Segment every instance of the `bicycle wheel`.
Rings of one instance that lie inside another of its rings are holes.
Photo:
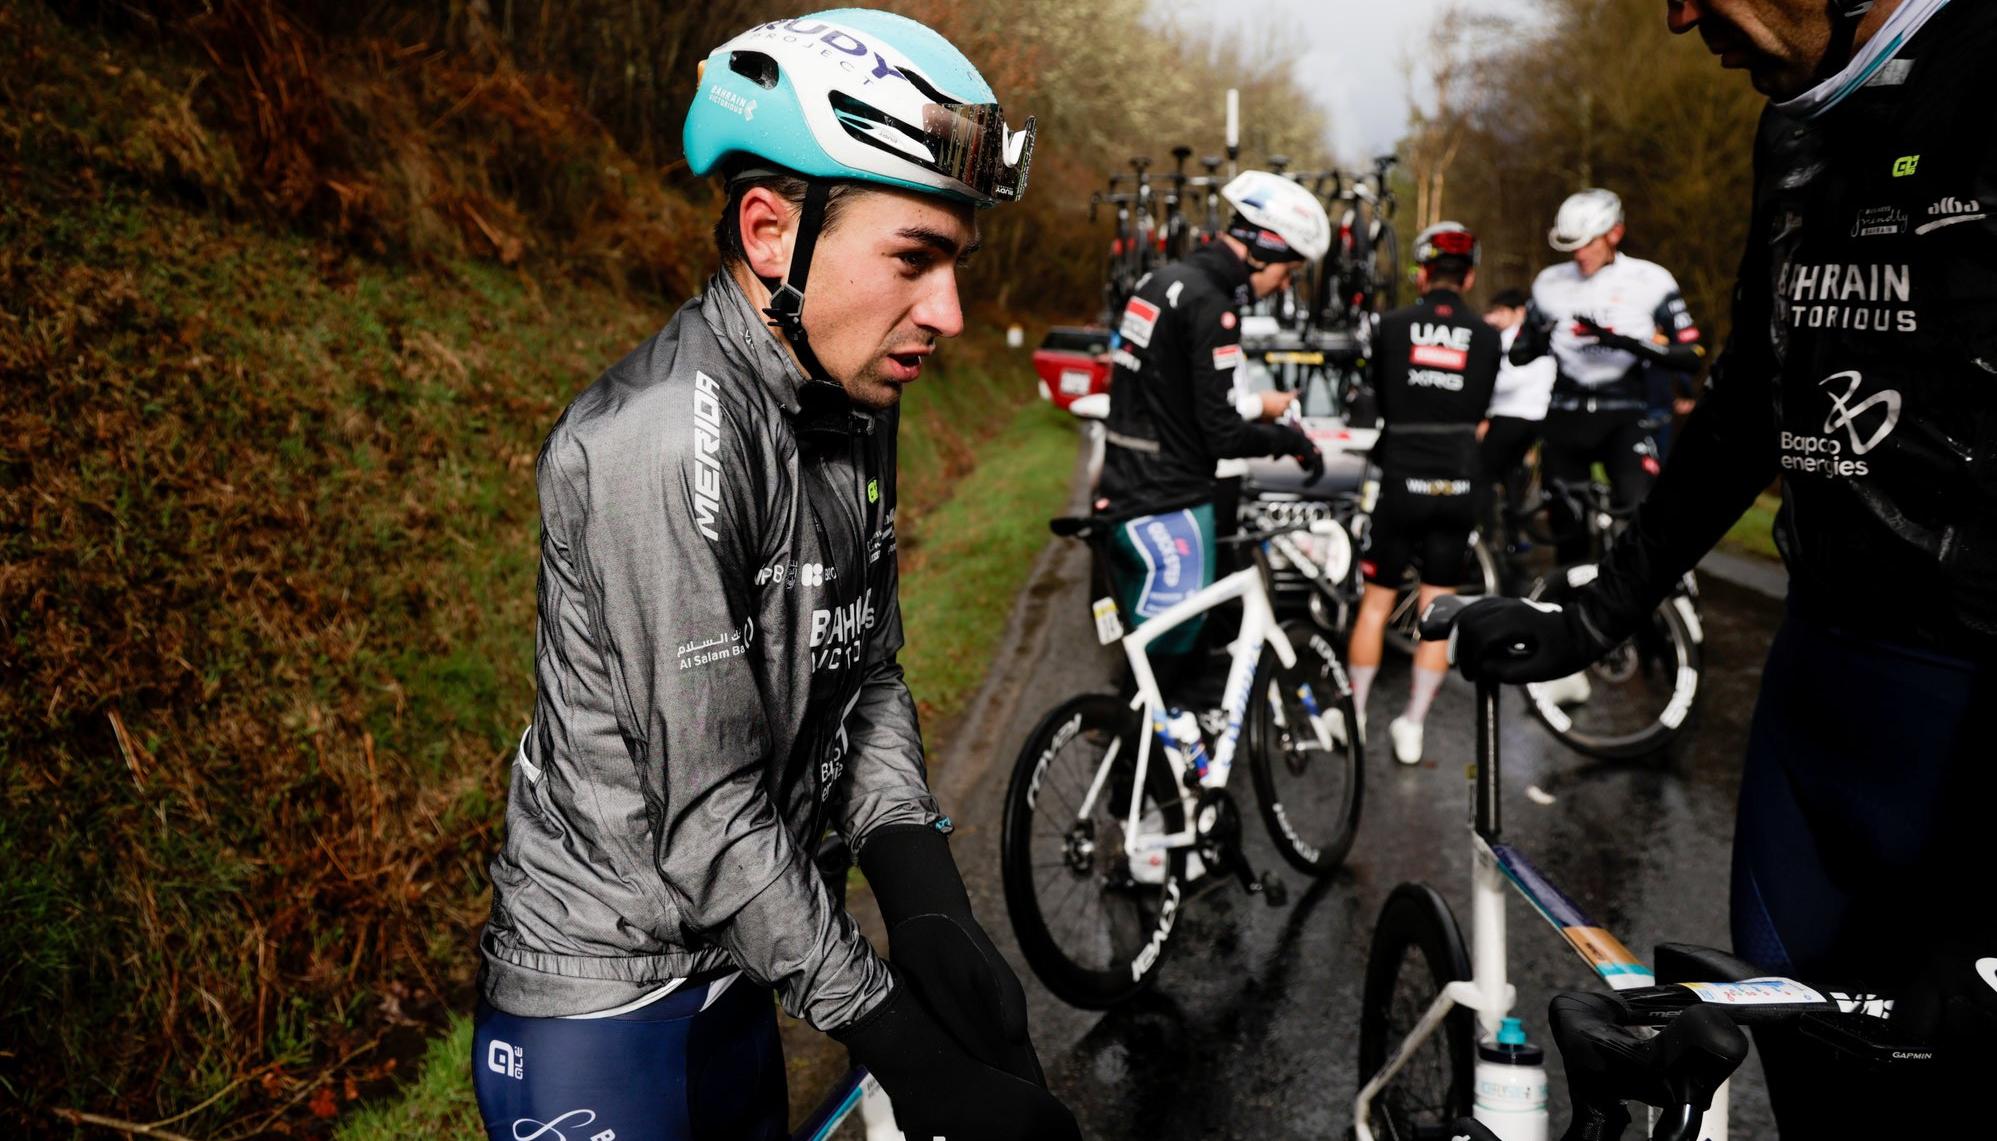
[[[1691,600],[1674,595],[1662,601],[1635,635],[1576,677],[1587,679],[1585,687],[1569,678],[1524,687],[1534,714],[1559,740],[1583,754],[1606,760],[1636,759],[1661,752],[1684,731],[1701,688],[1702,649],[1686,618]],[[1561,604],[1595,577],[1595,566],[1586,564],[1555,571],[1535,584],[1528,598]]]
[[[1359,1072],[1364,1082],[1380,1071],[1448,983],[1470,978],[1470,966],[1461,933],[1445,902],[1431,887],[1405,882],[1395,889],[1383,909],[1369,950],[1360,1016]],[[1451,1010],[1433,1034],[1414,1052],[1372,1102],[1370,1123],[1376,1137],[1389,1141],[1450,1136],[1441,1129],[1472,1110],[1475,1019],[1468,1007]]]
[[[1252,777],[1264,823],[1282,856],[1297,869],[1317,878],[1331,874],[1344,860],[1356,833],[1363,797],[1363,750],[1356,731],[1357,716],[1350,689],[1330,642],[1309,624],[1293,620],[1283,627],[1298,657],[1295,667],[1284,670],[1273,649],[1265,649],[1253,683],[1247,742]]]
[[[1379,218],[1378,223],[1379,231],[1372,247],[1372,273],[1375,283],[1374,308],[1376,312],[1385,313],[1398,307],[1399,292],[1403,271],[1400,262],[1397,233],[1390,218]]]
[[[1135,858],[1126,850],[1127,817],[1135,774],[1138,716],[1114,695],[1082,695],[1055,707],[1029,735],[1014,768],[1005,798],[1001,843],[1001,871],[1008,912],[1025,959],[1052,993],[1075,1007],[1105,1009],[1136,994],[1153,976],[1177,918],[1184,876],[1186,848]],[[1166,762],[1154,748],[1149,761],[1140,827],[1175,833],[1184,827],[1183,809]],[[1101,776],[1100,787],[1086,814],[1082,805]]]

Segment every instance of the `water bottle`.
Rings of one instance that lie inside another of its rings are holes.
[[[1504,1141],[1547,1141],[1549,1135],[1548,1082],[1542,1049],[1529,1043],[1519,1018],[1505,1017],[1494,1041],[1479,1042],[1475,1072],[1474,1117]]]

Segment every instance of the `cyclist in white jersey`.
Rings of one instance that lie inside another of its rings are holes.
[[[1621,199],[1609,190],[1591,189],[1572,195],[1562,206],[1548,240],[1555,249],[1572,255],[1572,261],[1545,269],[1534,283],[1527,320],[1508,354],[1512,364],[1523,365],[1550,353],[1559,368],[1543,427],[1542,474],[1547,483],[1585,483],[1596,461],[1607,469],[1616,507],[1627,510],[1640,502],[1661,465],[1647,425],[1646,365],[1691,374],[1705,358],[1701,334],[1685,304],[1675,278],[1660,265],[1619,253],[1625,230]],[[1556,519],[1562,533],[1558,551],[1564,563],[1588,557],[1586,533],[1569,519]]]

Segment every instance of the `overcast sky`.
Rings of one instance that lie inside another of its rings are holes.
[[[1248,44],[1262,43],[1262,28],[1277,28],[1284,39],[1303,45],[1297,67],[1299,80],[1329,112],[1337,156],[1354,163],[1388,150],[1402,137],[1407,123],[1411,88],[1406,64],[1416,59],[1430,29],[1451,0],[1151,0],[1154,9],[1192,28],[1226,34],[1248,15],[1255,23],[1245,31]],[[1474,11],[1507,14],[1530,12],[1530,0],[1467,0]],[[1414,88],[1425,101],[1428,95],[1425,82],[1418,76]]]

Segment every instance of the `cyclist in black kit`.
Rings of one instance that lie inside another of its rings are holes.
[[[1373,458],[1381,470],[1380,491],[1361,559],[1366,587],[1349,645],[1350,674],[1360,715],[1381,659],[1385,623],[1408,567],[1419,566],[1421,606],[1457,587],[1475,517],[1480,466],[1477,441],[1486,421],[1501,357],[1500,334],[1467,305],[1461,294],[1474,284],[1479,248],[1476,237],[1459,223],[1445,221],[1419,235],[1415,248],[1421,300],[1382,317],[1375,339],[1368,382],[1385,425]],[[1421,759],[1424,718],[1448,668],[1445,647],[1432,643],[1417,648],[1408,708],[1388,726],[1397,761],[1413,765]]]
[[[1975,96],[1997,44],[1997,6],[1964,0],[1681,2],[1668,5],[1674,31],[1698,30],[1710,48],[1774,99],[1758,130],[1753,212],[1728,347],[1650,496],[1602,564],[1599,579],[1563,610],[1495,599],[1471,607],[1457,628],[1464,672],[1521,682],[1567,674],[1625,636],[1774,478],[1784,483],[1776,534],[1791,576],[1787,616],[1771,647],[1749,740],[1734,846],[1732,914],[1735,951],[1766,969],[1904,996],[1894,1015],[1908,1032],[1943,1031],[1936,1068],[1867,1071],[1793,1033],[1758,1036],[1776,1116],[1786,1137],[1954,1136],[1962,1108],[1993,1069],[1990,1035],[1948,1034],[1951,1005],[1927,1000],[1937,960],[1997,956],[1997,904],[1989,887],[1991,809],[1997,800],[1997,270],[1997,104]]]
[[[1244,417],[1244,412],[1273,412],[1280,401],[1237,406],[1232,383],[1244,360],[1240,327],[1241,308],[1284,287],[1297,265],[1322,259],[1330,244],[1330,224],[1321,202],[1307,188],[1269,172],[1250,169],[1236,176],[1219,192],[1234,210],[1229,227],[1210,244],[1142,278],[1120,317],[1097,509],[1120,519],[1111,541],[1109,570],[1125,616],[1137,626],[1214,582],[1216,557],[1216,462],[1227,458],[1292,456],[1317,478],[1325,461],[1311,439],[1294,425]],[[1203,656],[1196,652],[1204,617],[1177,626],[1151,645],[1152,663],[1169,695],[1203,710],[1220,696],[1202,687]]]

